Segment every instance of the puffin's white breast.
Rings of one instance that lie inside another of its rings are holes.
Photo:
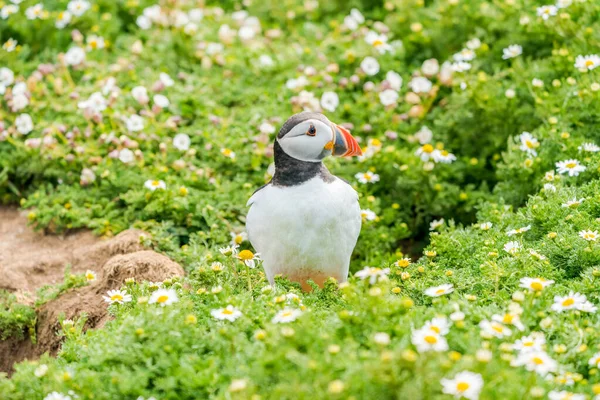
[[[318,283],[331,276],[341,281],[346,281],[350,258],[360,232],[361,217],[357,194],[351,186],[336,177],[333,183],[326,183],[318,176],[302,184],[288,187],[268,185],[253,195],[248,202],[251,207],[247,216],[246,226],[251,243],[261,256],[268,279],[273,283],[273,277],[279,273],[296,281],[311,279]]]

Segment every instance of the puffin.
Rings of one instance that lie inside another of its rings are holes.
[[[274,285],[274,277],[280,275],[300,284],[304,291],[311,291],[310,280],[322,287],[325,281],[331,277],[342,283],[347,280],[351,256],[359,236],[362,220],[357,192],[345,181],[331,174],[323,162],[327,156],[349,157],[363,155],[360,146],[347,129],[331,122],[325,115],[315,112],[302,112],[292,116],[283,124],[274,141],[274,157],[275,171],[270,182],[255,191],[246,204],[249,208],[246,219],[246,228],[250,242],[262,259],[265,272],[270,284]]]

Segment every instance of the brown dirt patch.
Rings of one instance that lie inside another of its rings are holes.
[[[127,278],[133,278],[137,281],[162,281],[168,278],[185,274],[182,267],[165,256],[150,250],[145,250],[139,242],[142,231],[128,230],[111,239],[101,240],[86,232],[78,232],[60,237],[36,233],[26,226],[26,218],[15,209],[0,208],[0,287],[17,292],[20,298],[31,299],[27,292],[45,285],[62,281],[65,266],[70,263],[73,272],[82,272],[89,269],[97,272],[97,281],[88,286],[72,290],[45,304],[37,310],[37,343],[33,344],[30,339],[20,340],[12,338],[0,342],[0,371],[11,372],[13,363],[28,359],[35,359],[47,352],[54,356],[60,348],[62,340],[57,334],[60,328],[58,318],[62,315],[68,319],[75,319],[83,313],[87,314],[86,329],[102,327],[109,318],[107,306],[102,297],[108,290],[121,288]]]

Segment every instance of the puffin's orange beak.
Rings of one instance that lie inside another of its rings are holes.
[[[356,139],[352,136],[348,130],[336,124],[332,124],[333,129],[335,138],[334,139],[332,154],[335,156],[347,157],[354,156],[362,156],[362,151]]]

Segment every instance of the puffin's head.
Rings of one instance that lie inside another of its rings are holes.
[[[298,160],[308,162],[319,162],[326,157],[330,155],[341,156],[358,156],[363,154],[357,141],[346,129],[331,122],[322,114],[314,112],[302,112],[292,116],[284,123],[277,136],[276,141],[287,155]]]

